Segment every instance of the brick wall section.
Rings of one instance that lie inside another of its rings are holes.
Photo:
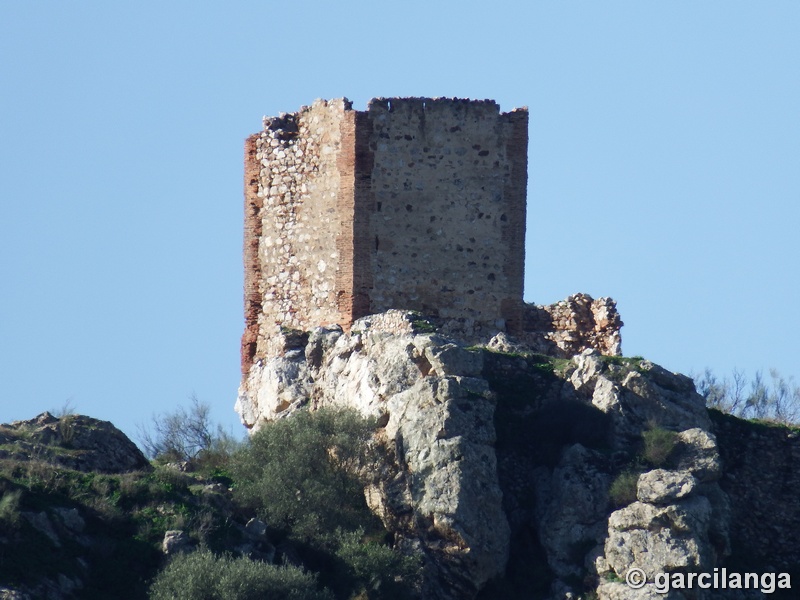
[[[374,246],[373,236],[370,225],[372,214],[375,208],[375,203],[372,185],[372,176],[374,161],[374,156],[370,146],[372,131],[372,124],[367,113],[357,111],[354,115],[355,128],[354,153],[355,164],[354,199],[355,212],[353,224],[354,230],[354,245],[353,254],[354,270],[353,287],[354,301],[351,321],[371,313],[370,296],[373,285],[373,276],[370,259]]]
[[[244,298],[245,330],[242,338],[241,351],[241,364],[243,375],[248,372],[256,353],[260,315],[262,311],[261,282],[261,264],[258,251],[261,234],[261,211],[263,207],[263,199],[258,193],[259,188],[260,168],[259,162],[256,158],[259,134],[248,137],[245,143],[245,167],[244,246],[243,250],[244,272]]]
[[[336,269],[336,294],[337,322],[344,327],[349,327],[354,310],[354,275],[355,269],[354,256],[356,229],[354,220],[356,216],[355,203],[355,182],[356,178],[355,159],[355,140],[356,134],[355,113],[350,111],[342,114],[339,125],[340,151],[337,156],[336,167],[339,178],[338,194],[334,205],[337,231],[327,233],[334,236],[338,258]]]
[[[371,186],[372,154],[369,145],[370,122],[365,114],[357,111],[346,111],[341,122],[341,151],[337,165],[341,180],[337,208],[340,219],[340,230],[337,248],[341,257],[337,272],[337,299],[340,316],[338,323],[348,330],[353,321],[370,313],[370,293],[373,281],[369,258],[372,251],[372,237],[370,231],[370,214],[374,205]]]
[[[506,146],[506,154],[511,168],[510,175],[506,181],[505,197],[508,205],[508,219],[503,232],[505,240],[510,252],[505,264],[506,278],[514,287],[509,290],[509,296],[501,302],[501,311],[507,324],[507,330],[513,334],[519,334],[523,326],[524,305],[520,300],[523,295],[526,218],[527,176],[528,110],[515,110],[503,116],[509,122],[510,132]]]

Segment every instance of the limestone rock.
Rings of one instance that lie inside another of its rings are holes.
[[[570,382],[576,390],[580,390],[586,386],[591,386],[589,392],[593,391],[599,375],[604,369],[603,362],[598,352],[593,349],[588,349],[573,358],[576,368],[570,376]]]
[[[180,553],[187,552],[191,546],[191,540],[184,530],[168,530],[165,533],[162,543],[162,551],[165,555],[169,556]]]
[[[605,508],[609,477],[596,465],[601,459],[596,453],[576,443],[565,452],[548,485],[539,488],[540,496],[538,503],[540,510],[537,515],[537,520],[541,543],[546,550],[549,564],[557,576],[564,578],[580,576],[583,569],[583,557],[575,557],[576,548],[590,547],[602,541],[605,531]]]
[[[307,402],[309,395],[307,375],[305,361],[296,356],[292,358],[279,357],[252,365],[246,387],[251,390],[257,390],[256,395],[250,396],[241,391],[235,406],[245,426],[257,429],[262,421],[287,416],[302,407]]]
[[[8,587],[0,585],[0,600],[31,600],[31,596],[27,593]]]
[[[658,573],[676,570],[710,568],[712,555],[707,536],[712,510],[709,502],[705,497],[699,496],[665,507],[655,507],[649,504],[638,502],[615,512],[609,517],[609,534],[605,546],[605,556],[609,566],[619,577],[623,577],[629,568],[635,566],[643,570],[650,581]]]
[[[697,486],[697,480],[687,471],[674,472],[662,469],[656,469],[640,475],[637,486],[637,496],[639,501],[654,504],[667,504],[691,494]]]
[[[670,569],[712,569],[728,551],[729,505],[717,482],[721,462],[706,410],[690,379],[643,360],[604,356],[592,345],[617,327],[609,316],[609,328],[591,343],[584,338],[560,341],[581,351],[568,362],[544,362],[506,335],[496,335],[490,344],[494,352],[473,350],[437,332],[425,331],[415,313],[391,311],[357,320],[347,334],[338,327],[320,327],[306,334],[280,337],[281,354],[250,366],[236,405],[245,425],[256,429],[267,420],[284,417],[303,407],[347,406],[377,418],[381,425],[375,438],[386,454],[365,492],[368,504],[393,534],[397,545],[424,557],[422,597],[443,600],[473,598],[488,581],[504,573],[517,534],[523,541],[533,535],[553,576],[553,599],[581,595],[564,582],[584,579],[587,567],[598,575],[596,593],[605,600],[662,598],[650,586],[636,591],[605,576],[621,577],[634,564],[650,575]],[[640,451],[642,432],[656,425],[679,433],[669,467],[640,475],[637,503],[607,514],[609,485]],[[531,439],[525,429],[537,419],[553,419],[553,434],[542,422],[536,425],[548,441]],[[518,421],[503,431],[516,439],[497,439],[497,416]],[[588,421],[570,424],[568,416],[556,414],[561,406]],[[583,332],[587,323],[569,325]]]
[[[710,422],[703,398],[695,392],[691,380],[681,375],[671,373],[649,361],[629,359],[629,367],[605,362],[601,358],[588,352],[572,359],[577,367],[569,379],[577,393],[589,396],[593,405],[612,416],[616,429],[615,434],[619,443],[624,445],[629,438],[636,437],[645,429],[655,423],[662,427],[678,431],[696,428],[710,430]]]
[[[530,352],[531,350],[530,346],[516,342],[508,335],[504,332],[499,332],[490,339],[486,346],[490,350],[497,352],[508,353],[515,353]]]
[[[508,556],[509,528],[502,506],[494,447],[494,398],[482,376],[482,355],[437,334],[414,332],[419,315],[398,311],[356,320],[349,335],[332,328],[319,328],[309,333],[307,345],[296,354],[252,365],[236,405],[245,425],[256,428],[266,420],[283,417],[300,407],[347,406],[371,416],[381,416],[385,427],[379,433],[388,458],[367,492],[368,504],[401,539],[418,546],[437,576],[430,578],[426,593],[430,598],[472,597],[486,581],[502,573]]]
[[[678,433],[678,446],[676,450],[677,458],[677,468],[681,470],[687,470],[701,482],[711,482],[719,480],[722,470],[721,459],[714,434],[700,428],[692,428]]]

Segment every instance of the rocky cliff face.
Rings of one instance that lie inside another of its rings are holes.
[[[723,465],[710,418],[691,380],[644,360],[602,355],[592,347],[570,358],[554,358],[532,353],[501,334],[483,347],[466,347],[440,335],[417,314],[392,311],[358,320],[349,334],[336,327],[307,332],[284,331],[277,343],[282,355],[253,365],[238,397],[237,408],[246,426],[256,428],[266,420],[285,417],[304,407],[349,406],[380,419],[377,439],[385,450],[384,465],[366,492],[371,507],[395,533],[399,544],[425,557],[425,598],[571,598],[589,592],[604,600],[660,597],[651,583],[635,591],[624,584],[624,576],[636,565],[652,583],[655,574],[672,571],[712,571],[731,555],[731,506],[739,507],[720,486]],[[712,598],[695,589],[691,594],[672,593],[669,598]]]

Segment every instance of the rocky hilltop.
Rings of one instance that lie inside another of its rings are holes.
[[[301,331],[284,329],[272,342],[280,354],[253,364],[236,406],[245,424],[255,431],[330,407],[351,408],[374,420],[372,439],[377,459],[361,477],[368,509],[381,520],[392,549],[422,567],[415,598],[446,600],[505,598],[547,600],[745,599],[766,597],[760,590],[675,590],[661,595],[653,580],[660,573],[728,572],[789,573],[792,584],[800,579],[800,507],[800,436],[797,429],[750,422],[707,410],[691,379],[637,357],[607,356],[584,341],[579,354],[543,355],[501,333],[480,345],[465,345],[446,335],[436,323],[414,312],[390,311],[357,320],[348,333],[337,326]],[[219,555],[314,571],[313,555],[237,500],[235,474],[219,468],[192,473],[190,463],[151,464],[128,438],[110,423],[78,415],[54,416],[46,412],[33,419],[0,426],[0,599],[146,598],[154,577],[184,553],[209,548]],[[640,568],[648,583],[635,590],[624,582],[632,567]],[[390,598],[378,586],[359,596],[337,591],[331,598]],[[768,598],[794,598],[793,590],[776,589]],[[321,584],[336,583],[331,572]]]
[[[756,434],[754,426],[726,418],[713,421],[691,379],[640,358],[607,357],[591,347],[567,359],[537,354],[500,333],[483,345],[468,347],[440,334],[433,323],[412,312],[391,311],[357,320],[348,334],[337,326],[303,332],[284,329],[274,343],[280,355],[253,365],[235,406],[248,428],[307,409],[344,405],[379,419],[377,439],[384,450],[384,463],[366,491],[370,507],[396,535],[397,545],[425,556],[423,598],[596,598],[607,600],[662,598],[652,583],[658,572],[709,572],[733,563],[743,569],[798,570],[796,538],[782,529],[782,554],[774,554],[770,541],[783,526],[798,534],[798,506],[791,500],[779,510],[761,510],[757,504],[800,491],[799,479],[766,478],[772,449],[780,452],[785,470],[796,468],[800,447],[787,429],[776,429],[772,440]],[[761,592],[697,590],[672,592],[668,598],[761,597]],[[641,568],[650,583],[633,590],[623,579],[633,566]],[[757,471],[761,468],[758,492],[737,478],[739,473]],[[752,521],[752,511],[757,509],[762,528],[738,526]],[[723,456],[737,455],[728,465],[735,473],[726,474]],[[763,455],[749,453],[745,446],[752,440]]]

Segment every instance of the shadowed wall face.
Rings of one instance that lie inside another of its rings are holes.
[[[496,103],[450,100],[393,99],[372,101],[368,110],[371,128],[369,147],[373,155],[371,177],[372,202],[371,227],[375,248],[371,255],[372,288],[369,292],[371,313],[393,308],[412,309],[449,319],[467,319],[505,329],[505,322],[518,317],[508,308],[521,306],[523,290],[527,115],[523,110],[501,115]]]

